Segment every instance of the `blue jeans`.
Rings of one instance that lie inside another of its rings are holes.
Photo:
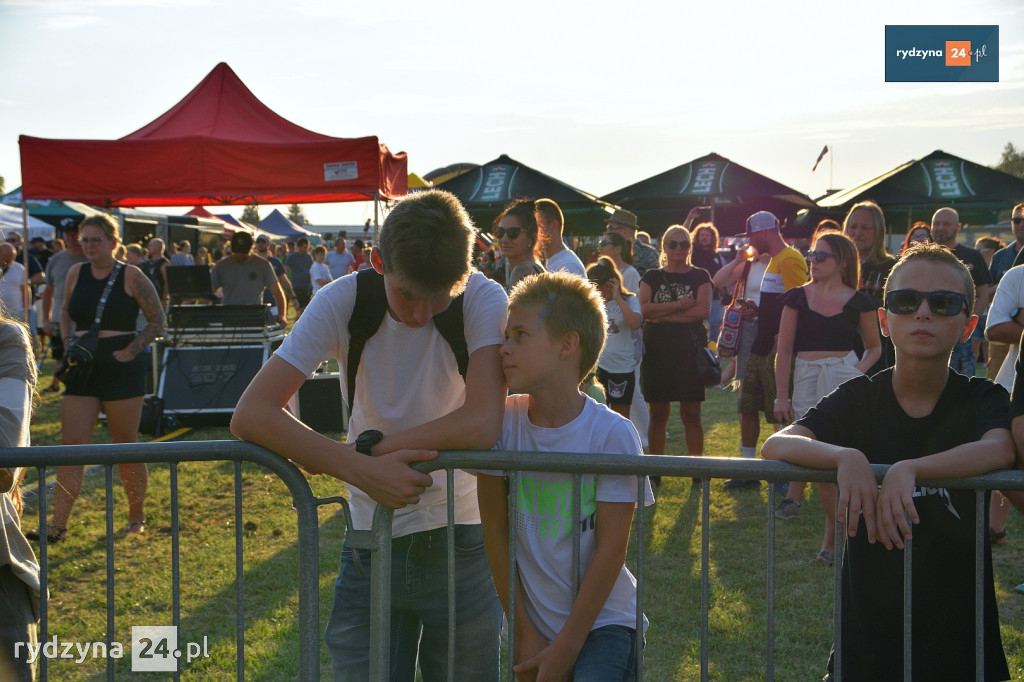
[[[957,372],[967,377],[974,377],[976,370],[976,358],[970,339],[966,342],[958,342],[954,347],[951,356],[950,363],[950,367]]]
[[[411,681],[415,678],[417,657],[424,682],[447,679],[448,612],[449,598],[447,587],[447,528],[440,528],[394,539],[392,545],[390,663],[391,681]],[[498,681],[499,672],[499,632],[502,613],[483,548],[483,533],[480,525],[455,525],[455,536],[456,636],[454,680]],[[325,633],[325,640],[331,653],[334,679],[363,682],[369,678],[370,612],[370,550],[352,550],[346,543],[343,547],[339,575],[335,583],[335,600]],[[358,551],[365,572],[360,575],[352,559],[353,551]]]
[[[713,341],[717,343],[721,329],[724,313],[724,308],[721,300],[713,295],[708,321],[709,331],[709,341]]]
[[[609,625],[591,631],[586,639],[575,664],[573,678],[574,682],[633,682],[635,678],[635,650],[636,630],[622,625]]]

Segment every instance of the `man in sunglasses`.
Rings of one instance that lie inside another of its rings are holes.
[[[622,209],[616,209],[610,218],[606,220],[608,230],[617,232],[631,243],[633,256],[633,266],[638,272],[642,276],[646,270],[658,267],[659,255],[658,250],[637,240],[636,235],[638,228],[637,216],[632,212]]]
[[[982,531],[982,575],[975,576],[976,491],[919,485],[920,480],[966,477],[1014,466],[1014,446],[1010,431],[1011,410],[1006,390],[985,379],[965,377],[947,367],[954,345],[969,338],[976,324],[973,279],[965,266],[946,249],[924,242],[910,249],[891,271],[884,292],[884,308],[878,312],[881,330],[894,341],[895,368],[851,379],[826,396],[799,421],[765,441],[762,456],[808,467],[837,470],[839,519],[849,537],[842,565],[841,680],[891,680],[903,678],[904,551],[912,551],[912,674],[914,680],[1010,680],[1001,640],[988,533]],[[976,627],[980,629],[984,675],[975,677]],[[890,465],[878,487],[873,464]],[[975,614],[975,580],[981,589],[982,614]],[[841,679],[830,659],[828,681]]]
[[[776,387],[774,366],[778,331],[782,312],[782,300],[786,292],[807,283],[808,277],[808,266],[802,254],[783,240],[778,219],[771,212],[761,211],[749,216],[746,225],[746,233],[738,236],[747,237],[758,253],[768,253],[772,257],[762,279],[757,331],[742,379],[739,402],[739,419],[741,430],[741,453],[744,458],[755,458],[757,442],[760,434],[760,412],[764,412],[766,421],[775,424],[774,408],[776,400],[789,400],[793,387]],[[760,488],[760,480],[732,479],[725,482],[725,489],[731,491]]]
[[[1024,245],[1024,203],[1015,205],[1012,211],[1011,224],[1014,241],[994,254],[989,268],[993,283],[998,285],[1005,273],[1012,267],[1021,263],[1015,262],[1021,253]]]
[[[946,207],[937,210],[932,216],[932,235],[934,242],[949,249],[964,263],[970,272],[975,286],[976,297],[972,313],[979,316],[983,315],[991,298],[992,284],[992,277],[983,256],[977,250],[957,242],[956,238],[961,227],[957,210]],[[976,369],[976,357],[972,343],[972,338],[955,346],[950,361],[950,367],[968,377],[974,376]]]

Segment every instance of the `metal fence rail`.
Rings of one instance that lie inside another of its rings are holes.
[[[178,468],[179,463],[226,461],[234,462],[235,563],[236,601],[236,679],[244,680],[244,594],[242,540],[242,462],[261,465],[278,476],[288,487],[297,516],[298,570],[298,609],[297,620],[300,679],[315,680],[319,678],[319,605],[318,565],[319,559],[317,506],[345,500],[338,498],[319,499],[314,496],[304,475],[290,462],[254,444],[237,441],[209,441],[131,444],[64,446],[0,449],[0,460],[5,466],[36,468],[40,484],[46,482],[46,467],[69,465],[104,465],[106,500],[106,645],[109,651],[115,627],[114,586],[113,466],[124,463],[170,464],[172,609],[173,626],[180,625],[181,586],[179,565]],[[42,586],[39,642],[48,641],[49,614],[47,594],[48,576],[48,545],[46,541],[47,503],[46,485],[39,485],[38,490],[41,582]],[[40,680],[48,680],[47,657],[38,658]],[[108,680],[114,680],[114,659],[108,656],[106,674]],[[351,527],[348,510],[345,504],[347,526]],[[180,679],[180,664],[173,679]]]
[[[729,478],[776,481],[836,482],[836,470],[809,469],[781,462],[737,458],[609,455],[605,454],[449,451],[430,461],[415,465],[422,471],[447,470],[450,482],[453,469],[505,470],[509,472],[540,471],[573,474],[573,568],[576,581],[573,589],[578,591],[580,497],[580,474],[672,476],[702,478],[701,571],[701,680],[709,680],[709,594],[710,478]],[[1024,471],[1001,471],[963,479],[919,480],[918,486],[976,490],[975,565],[976,670],[978,679],[983,679],[982,606],[984,527],[984,495],[986,490],[1024,490]],[[381,617],[377,648],[371,652],[371,680],[388,680],[387,626],[390,580],[382,564],[390,566],[389,540],[392,510],[378,505],[373,519],[374,544],[380,547],[381,562],[370,552],[374,567],[373,608]],[[775,590],[775,488],[769,485],[767,511],[767,591],[766,680],[775,680],[774,598]],[[637,681],[644,680],[641,653],[642,603],[645,567],[644,514],[639,513],[635,538],[638,593],[638,606],[635,625],[637,633]],[[911,680],[910,655],[912,540],[907,540],[904,565],[905,595],[903,606],[905,637],[904,680]],[[841,573],[843,552],[838,551],[834,575],[834,640],[836,649],[835,678],[841,680]],[[509,568],[510,579],[509,650],[514,652],[515,534],[512,522],[517,495],[510,495]],[[872,465],[877,481],[881,481],[890,466]],[[449,572],[448,593],[457,597],[453,575]],[[509,679],[515,679],[510,659],[505,671]],[[836,522],[837,544],[845,534]],[[448,647],[450,660],[454,642],[450,633]],[[642,480],[636,495],[642,501]],[[449,564],[454,551],[449,542]],[[448,680],[456,679],[450,666]],[[449,509],[453,492],[449,485]],[[453,523],[449,512],[449,534]],[[455,626],[449,621],[449,633]]]
[[[392,510],[378,505],[370,530],[353,531],[347,505],[341,497],[315,498],[303,473],[289,462],[254,444],[236,441],[209,441],[0,449],[0,460],[4,465],[37,468],[40,482],[46,480],[46,466],[100,464],[105,467],[106,502],[107,628],[108,645],[114,631],[113,577],[114,573],[112,466],[132,462],[170,464],[173,624],[179,625],[181,596],[178,537],[178,464],[185,462],[233,461],[234,469],[236,587],[237,601],[236,679],[244,679],[244,583],[242,579],[242,503],[241,463],[256,463],[275,473],[288,486],[297,515],[299,596],[298,623],[300,680],[316,680],[319,676],[318,506],[340,502],[345,513],[348,545],[371,551],[371,680],[388,680]],[[446,470],[448,481],[448,591],[458,599],[454,578],[454,526],[453,471],[459,469],[560,472],[573,475],[574,566],[579,567],[581,474],[694,477],[702,479],[700,664],[702,681],[709,679],[709,630],[710,478],[731,478],[782,481],[835,482],[835,471],[807,469],[780,462],[734,458],[606,455],[485,451],[448,451],[432,461],[416,465],[422,471]],[[1024,471],[1002,471],[965,479],[919,481],[919,485],[976,490],[976,587],[983,581],[984,515],[984,490],[1024,490]],[[769,486],[767,512],[766,679],[774,681],[775,491]],[[636,552],[638,603],[636,621],[638,633],[642,632],[642,609],[645,571],[644,514],[637,514]],[[843,552],[837,551],[834,582],[835,610],[833,615],[837,673],[840,668],[841,569]],[[454,680],[455,599],[449,603],[449,679]],[[910,630],[910,551],[905,553],[904,627]],[[39,530],[45,538],[47,498],[45,486],[39,486]],[[47,544],[43,541],[39,553],[43,586],[47,585]],[[43,590],[40,641],[47,640],[48,610]],[[515,580],[515,533],[510,526],[510,577]],[[977,628],[978,677],[982,668],[981,628]],[[910,680],[909,636],[906,638],[905,679]],[[981,623],[981,589],[976,589],[976,622]],[[874,464],[875,477],[880,481],[889,467]],[[47,680],[46,659],[41,657],[40,679]],[[643,679],[642,657],[637,655],[638,681]],[[108,658],[107,679],[114,679],[113,662]],[[513,495],[509,513],[513,515],[517,496]],[[642,653],[642,640],[638,636],[637,653]],[[638,499],[642,493],[642,479],[638,479]],[[844,535],[837,522],[837,541]],[[505,672],[513,679],[510,660]],[[514,633],[514,608],[509,630]]]

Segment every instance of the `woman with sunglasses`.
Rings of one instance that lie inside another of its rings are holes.
[[[687,451],[692,456],[703,455],[704,440],[700,406],[705,398],[705,387],[696,375],[696,351],[708,344],[706,323],[710,310],[712,285],[710,276],[705,270],[690,265],[691,241],[689,232],[679,224],[668,227],[662,238],[661,268],[646,271],[641,278],[639,297],[644,318],[644,338],[645,350],[641,364],[641,389],[650,406],[649,446],[651,454],[664,454],[667,424],[672,402],[680,402],[680,417],[684,426]],[[661,482],[652,476],[653,483]]]
[[[494,272],[494,279],[502,284],[508,293],[517,282],[528,276],[546,271],[540,263],[543,246],[538,229],[533,201],[520,199],[510,203],[498,218],[497,225],[493,231],[497,239],[502,257],[496,264]]]
[[[611,259],[614,263],[621,276],[624,288],[628,291],[638,292],[640,281],[640,274],[632,264],[633,260],[632,243],[617,232],[610,231],[602,235],[598,244],[598,253]]]
[[[90,330],[111,276],[114,283],[105,302],[99,326],[98,346],[89,378],[67,381],[62,408],[62,442],[66,445],[91,443],[99,412],[104,411],[111,440],[115,443],[137,443],[148,365],[141,352],[163,331],[165,319],[160,297],[149,278],[138,268],[115,260],[114,255],[119,242],[116,223],[106,214],[86,218],[80,225],[80,242],[87,261],[68,270],[65,301],[61,313],[61,328],[65,336],[65,349],[72,343],[71,329],[79,337]],[[83,484],[84,466],[58,466],[52,522],[46,527],[50,543],[65,539],[71,510]],[[126,534],[141,534],[145,529],[144,501],[148,478],[147,466],[138,462],[118,465],[129,506]],[[137,318],[141,309],[148,323],[136,334]],[[36,531],[28,536],[39,539]]]
[[[812,250],[807,254],[811,278],[809,282],[788,292],[783,300],[775,368],[776,386],[789,386],[792,373],[793,399],[777,398],[774,404],[774,416],[782,423],[790,423],[801,417],[822,398],[844,382],[865,373],[879,358],[881,350],[875,302],[867,293],[857,291],[860,264],[856,246],[850,238],[838,232],[818,233]],[[815,561],[828,565],[833,564],[835,549],[835,484],[819,483],[818,487],[826,518],[823,543]],[[790,482],[788,493],[775,510],[776,518],[787,519],[800,516],[805,482]],[[863,358],[856,355],[857,340],[861,342],[864,351]]]

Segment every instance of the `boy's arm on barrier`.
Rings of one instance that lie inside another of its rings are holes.
[[[979,440],[962,444],[947,450],[923,457],[899,461],[891,467],[883,479],[881,491],[877,500],[878,538],[889,549],[895,546],[901,549],[905,546],[903,540],[912,538],[912,524],[918,524],[920,519],[913,502],[913,495],[918,479],[960,478],[1012,467],[1014,460],[1014,447],[1008,428],[995,428],[986,432]],[[907,523],[908,514],[912,523]]]
[[[356,451],[354,446],[334,441],[310,429],[285,409],[286,404],[307,378],[304,374],[284,360],[275,356],[266,363],[240,398],[231,421],[231,432],[239,438],[261,445],[309,469],[322,472],[357,486],[376,501],[395,509],[419,502],[419,497],[432,483],[431,477],[408,466],[410,462],[436,458],[436,452],[407,450],[397,451],[384,457],[369,458]]]
[[[385,434],[385,438],[372,449],[375,455],[406,449],[428,448],[432,450],[473,449],[491,449],[500,435],[505,403],[506,389],[498,345],[480,347],[470,355],[466,377],[466,398],[463,405],[443,417],[397,433]]]
[[[537,655],[515,667],[516,671],[538,669],[538,680],[560,680],[569,678],[579,653],[607,600],[624,564],[635,506],[633,502],[598,502],[595,530],[596,547],[594,555],[584,575],[573,607],[565,624],[552,643]]]
[[[762,448],[762,458],[780,460],[806,467],[837,470],[837,484],[839,488],[838,522],[846,525],[848,534],[852,537],[856,535],[860,516],[863,514],[870,544],[876,541],[875,509],[878,489],[873,471],[864,453],[852,448],[846,448],[816,440],[814,432],[803,426],[794,424],[769,437]]]

